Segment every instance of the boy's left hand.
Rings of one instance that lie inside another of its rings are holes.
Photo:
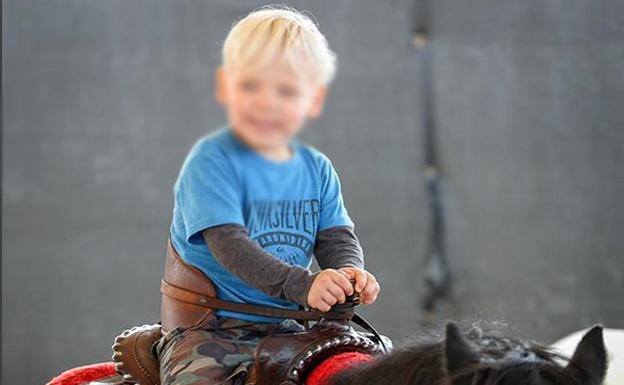
[[[371,304],[375,301],[380,290],[380,286],[374,276],[366,270],[354,267],[344,267],[342,268],[336,269],[344,274],[350,279],[355,280],[355,291],[359,293],[360,301],[365,304]]]

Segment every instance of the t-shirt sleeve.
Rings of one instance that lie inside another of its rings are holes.
[[[214,226],[231,223],[244,225],[242,202],[242,190],[232,163],[221,149],[199,143],[192,148],[184,162],[174,188],[174,192],[184,223],[186,234],[186,240],[191,243],[200,244],[204,242],[201,231]]]
[[[319,231],[335,226],[348,225],[354,225],[349,216],[343,200],[341,189],[341,184],[338,175],[331,162],[326,156],[321,156],[321,196],[319,220]]]

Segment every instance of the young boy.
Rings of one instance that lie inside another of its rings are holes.
[[[170,232],[172,245],[186,262],[202,270],[216,285],[219,298],[239,302],[294,309],[301,305],[325,311],[357,291],[363,304],[371,304],[376,300],[380,287],[374,276],[365,270],[362,251],[342,199],[338,177],[328,158],[317,150],[294,139],[307,119],[319,117],[335,68],[335,58],[324,37],[308,17],[286,6],[260,8],[234,24],[224,43],[223,64],[217,69],[216,99],[226,110],[229,122],[214,133],[206,135],[197,141],[186,158],[174,187],[175,204]],[[304,328],[296,321],[221,310],[217,310],[202,328],[174,329],[159,341],[156,349],[161,361],[161,384],[229,384],[247,371],[259,340],[271,332],[298,332]],[[309,271],[312,253],[322,270],[314,273]]]

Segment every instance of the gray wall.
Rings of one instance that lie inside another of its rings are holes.
[[[213,72],[220,59],[220,45],[235,18],[263,3],[256,1],[8,1],[3,7],[3,210],[2,255],[3,383],[42,383],[60,371],[78,365],[109,360],[112,338],[124,328],[159,320],[159,283],[173,201],[171,188],[182,162],[194,140],[225,122],[225,115],[213,99]],[[624,327],[621,293],[624,288],[624,149],[624,3],[612,1],[482,1],[436,1],[432,13],[435,105],[445,183],[449,257],[456,279],[454,299],[443,306],[437,319],[484,319],[508,322],[512,333],[548,341],[598,321],[612,327]],[[399,341],[423,324],[418,300],[423,293],[422,274],[428,216],[422,169],[421,83],[418,74],[419,53],[410,46],[415,14],[413,1],[325,1],[291,3],[314,12],[339,58],[338,74],[322,118],[309,124],[303,137],[331,156],[343,180],[345,198],[367,255],[367,268],[377,276],[383,288],[377,303],[360,311],[383,332]]]

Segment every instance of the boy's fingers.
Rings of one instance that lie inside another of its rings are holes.
[[[366,300],[365,303],[366,304],[372,304],[377,299],[377,295],[375,295],[371,298]]]
[[[330,295],[336,299],[337,303],[342,303],[345,301],[346,297],[341,287],[336,284],[332,283],[332,284],[328,286],[326,290],[329,294]]]
[[[316,306],[316,309],[320,311],[325,312],[329,311],[331,308],[332,307],[321,299],[320,303]]]
[[[352,295],[353,293],[353,286],[350,280],[343,274],[339,274],[332,276],[332,281],[336,283],[343,291],[345,293],[348,295]]]
[[[327,311],[329,310],[331,306],[327,303],[323,297],[322,293],[316,293],[314,297],[310,302],[309,306],[317,310],[322,311]]]
[[[370,303],[372,299],[375,299],[372,297],[376,297],[380,289],[380,287],[375,278],[372,275],[368,277],[368,282],[362,293],[365,299],[365,303]]]
[[[354,271],[356,282],[355,289],[359,294],[368,284],[368,280],[369,280],[368,276],[366,272],[359,270],[355,270],[357,271]]]
[[[352,273],[350,271],[342,270],[336,270],[339,272],[344,275],[349,279],[350,279],[354,278]]]
[[[333,295],[331,292],[325,291],[321,296],[321,300],[327,305],[330,307],[336,304],[337,300]],[[328,307],[327,310],[330,310]]]

